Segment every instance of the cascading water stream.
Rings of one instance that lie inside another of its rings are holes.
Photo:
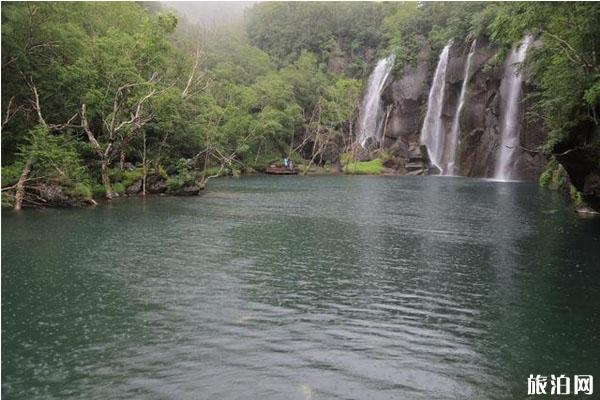
[[[460,116],[464,106],[466,93],[471,72],[473,54],[475,53],[476,45],[476,40],[472,41],[465,65],[463,81],[459,98],[459,103],[453,119],[448,147],[449,153],[445,167],[443,170],[443,175],[456,175],[457,171],[455,165],[460,133]]]
[[[359,115],[359,134],[358,138],[361,146],[365,147],[369,139],[375,139],[378,143],[381,139],[381,135],[383,128],[383,107],[381,99],[381,94],[389,77],[394,63],[395,55],[392,54],[386,58],[380,60],[371,74],[368,81],[368,88],[360,108]]]
[[[431,163],[439,169],[440,173],[443,173],[442,162],[445,140],[445,131],[442,119],[442,112],[445,88],[446,71],[449,57],[449,50],[452,44],[450,41],[441,52],[438,64],[434,73],[434,77],[429,95],[427,112],[421,132],[421,143],[426,146]]]
[[[512,179],[516,160],[515,159],[520,141],[521,89],[523,77],[517,66],[524,61],[527,50],[532,40],[531,36],[525,36],[522,43],[517,49],[513,50],[507,62],[500,89],[503,102],[503,106],[501,114],[501,143],[497,153],[495,174],[494,179],[505,181]]]

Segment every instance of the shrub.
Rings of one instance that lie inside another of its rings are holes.
[[[86,199],[90,199],[93,197],[93,193],[91,185],[87,183],[82,182],[78,182],[73,189],[72,192],[73,195]]]
[[[180,159],[176,165],[177,175],[173,176],[167,178],[167,186],[169,190],[175,190],[186,186],[195,184],[196,178],[195,174],[191,170],[188,160],[184,159]]]
[[[126,187],[123,182],[117,182],[112,185],[112,188],[113,192],[120,194],[124,193],[126,188]]]
[[[567,184],[568,180],[567,174],[564,168],[553,158],[546,166],[539,179],[539,183],[541,187],[548,188],[553,190],[557,190],[561,188],[565,188],[566,189],[565,185]]]
[[[574,203],[578,206],[583,204],[584,203],[583,198],[580,192],[572,185],[570,187],[570,196]]]
[[[101,198],[105,197],[106,193],[106,191],[103,185],[95,182],[90,184],[90,187],[92,192],[92,196],[95,198]]]
[[[22,172],[23,167],[23,163],[16,163],[5,167],[2,167],[1,172],[1,183],[3,187],[12,185],[16,184],[19,179]]]

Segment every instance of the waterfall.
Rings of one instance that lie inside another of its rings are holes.
[[[440,56],[435,72],[429,95],[427,111],[421,133],[421,143],[426,145],[429,157],[432,164],[438,168],[441,174],[443,171],[442,166],[442,158],[444,150],[445,140],[445,131],[442,119],[442,112],[445,88],[445,80],[451,42],[449,42],[444,48]]]
[[[498,150],[495,173],[495,179],[507,181],[512,178],[515,161],[515,157],[518,151],[521,119],[520,120],[521,110],[520,104],[521,98],[522,74],[517,69],[520,64],[524,61],[527,51],[532,39],[530,36],[525,36],[524,40],[518,48],[513,50],[507,61],[503,78],[501,84],[500,92],[502,97],[501,126],[501,143]]]
[[[381,99],[381,93],[389,77],[394,63],[395,55],[392,54],[386,58],[380,60],[371,74],[368,81],[368,88],[360,108],[359,115],[359,134],[358,138],[361,146],[366,147],[368,139],[374,139],[378,142],[380,141],[383,128],[383,107]]]
[[[458,106],[454,116],[451,128],[451,133],[449,139],[449,153],[446,165],[444,169],[444,175],[454,175],[457,173],[455,164],[460,132],[460,116],[464,107],[465,97],[471,72],[472,62],[472,58],[476,48],[476,40],[473,40],[466,60],[463,79]]]

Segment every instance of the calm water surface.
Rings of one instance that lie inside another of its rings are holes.
[[[600,383],[600,219],[578,219],[563,198],[528,183],[499,183],[465,179],[377,177],[250,177],[215,180],[203,195],[193,198],[122,199],[96,209],[31,211],[16,215],[5,211],[2,220],[2,397],[10,399],[526,399],[528,374],[593,374]]]

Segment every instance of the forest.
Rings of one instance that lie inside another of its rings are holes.
[[[257,3],[247,9],[242,19],[214,26],[196,24],[159,3],[45,2],[4,2],[2,6],[2,206],[13,208],[89,204],[123,195],[154,193],[195,194],[213,177],[260,172],[269,164],[290,157],[302,173],[383,173],[394,151],[383,146],[366,154],[357,145],[357,120],[361,99],[370,74],[379,58],[394,54],[394,76],[418,62],[421,45],[427,42],[435,59],[448,41],[464,45],[475,38],[488,42],[497,50],[488,67],[493,69],[527,32],[541,44],[529,52],[523,67],[528,71],[528,116],[543,121],[544,141],[530,151],[544,155],[545,167],[538,177],[540,184],[571,192],[573,200],[596,206],[600,195],[600,9],[596,3],[428,3],[363,2]],[[428,68],[431,77],[435,63]]]

